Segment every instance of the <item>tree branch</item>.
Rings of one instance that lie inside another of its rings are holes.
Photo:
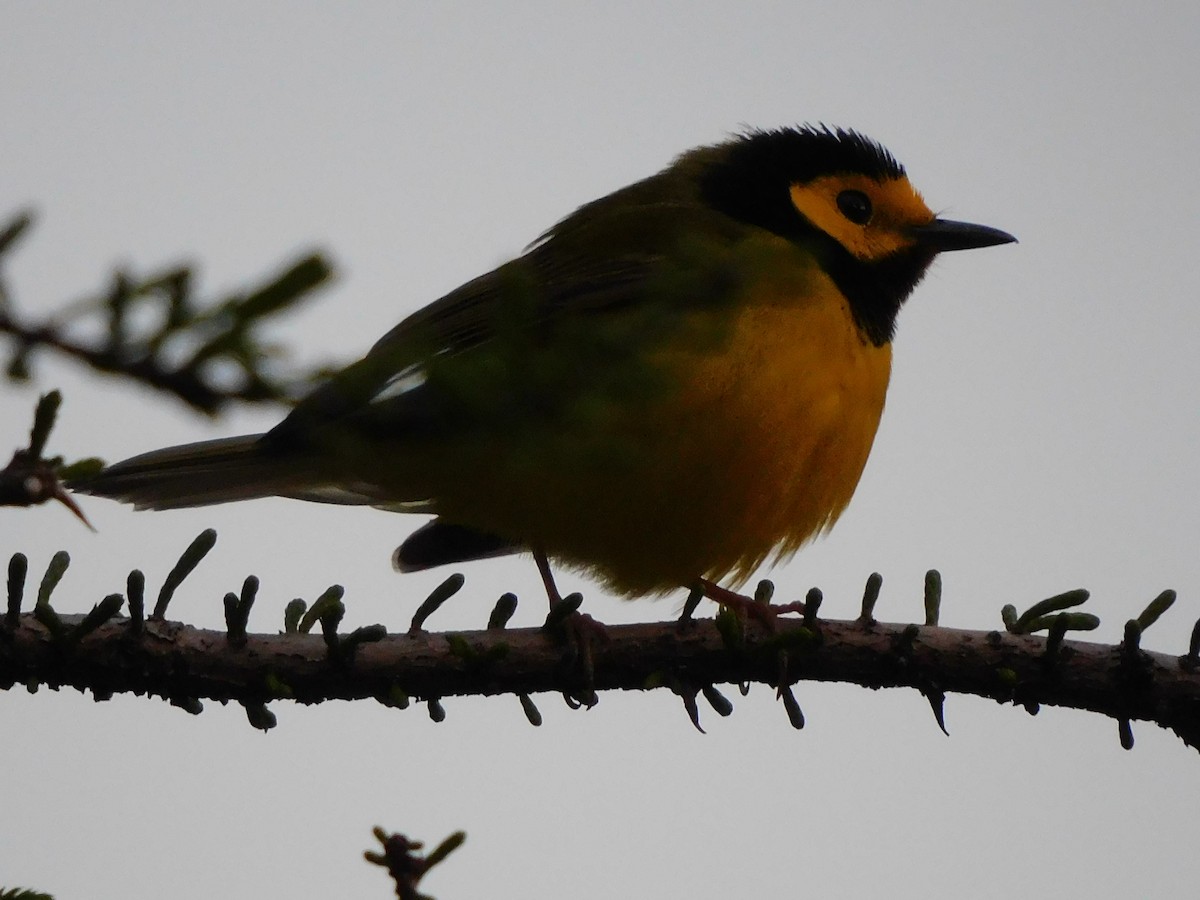
[[[140,280],[118,271],[105,294],[64,308],[43,321],[33,322],[20,318],[0,278],[0,334],[10,337],[11,355],[5,372],[10,380],[29,380],[32,357],[44,349],[81,363],[98,372],[119,375],[172,396],[199,412],[215,416],[233,402],[285,402],[299,384],[311,382],[320,372],[278,374],[271,361],[277,350],[259,340],[258,327],[265,318],[292,310],[330,280],[333,270],[321,254],[310,254],[292,261],[278,274],[244,292],[235,293],[219,301],[200,305],[193,295],[193,269],[183,265]],[[26,211],[0,229],[0,259],[31,226],[32,215]],[[74,334],[80,321],[87,321],[96,337],[84,340]]]
[[[557,693],[584,697],[590,691],[672,689],[694,707],[696,695],[718,684],[759,682],[779,688],[786,699],[798,681],[838,681],[870,688],[907,687],[922,691],[940,717],[941,699],[948,693],[970,694],[1035,710],[1042,704],[1088,710],[1117,719],[1126,735],[1130,720],[1154,721],[1200,750],[1200,668],[1194,655],[1175,657],[1144,651],[1128,641],[1116,646],[1019,634],[873,622],[779,618],[774,629],[751,622],[739,639],[713,619],[611,626],[607,641],[592,648],[590,684],[584,668],[570,661],[569,645],[542,629],[386,634],[377,626],[348,635],[254,634],[243,637],[162,620],[113,619],[79,634],[86,616],[49,617],[37,612],[8,617],[0,639],[0,687],[43,685],[91,690],[101,700],[119,691],[157,696],[198,712],[200,698],[243,703],[259,728],[274,723],[264,704],[284,697],[304,704],[373,698],[390,705],[407,706],[410,697],[432,702],[448,696]]]

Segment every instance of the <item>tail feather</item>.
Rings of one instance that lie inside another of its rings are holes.
[[[95,476],[68,484],[73,491],[106,497],[133,504],[137,509],[177,509],[294,493],[307,483],[304,460],[274,452],[260,440],[261,434],[235,437],[181,445],[154,451],[114,464]]]

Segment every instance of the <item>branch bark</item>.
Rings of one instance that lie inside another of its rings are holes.
[[[571,659],[570,645],[540,629],[374,635],[366,642],[307,634],[252,634],[243,638],[153,618],[138,626],[123,618],[114,619],[76,640],[70,632],[84,617],[64,615],[53,630],[29,612],[9,620],[0,633],[0,687],[42,684],[91,691],[101,700],[119,691],[158,696],[185,707],[197,707],[199,699],[239,702],[254,710],[283,697],[303,703],[374,698],[397,706],[409,697],[430,700],[451,696],[561,692],[578,697],[596,691],[672,688],[694,711],[697,692],[716,684],[760,682],[783,689],[798,681],[837,681],[870,688],[907,687],[922,691],[938,713],[946,693],[969,694],[1035,709],[1042,704],[1088,710],[1117,719],[1126,737],[1130,720],[1148,720],[1177,733],[1188,745],[1200,749],[1200,669],[1194,659],[1143,651],[1135,644],[1108,645],[1001,632],[857,621],[779,619],[774,630],[750,622],[739,641],[731,642],[711,620],[609,626],[607,640],[592,647],[590,685],[586,667]]]

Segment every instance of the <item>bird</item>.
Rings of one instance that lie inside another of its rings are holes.
[[[578,208],[510,260],[407,316],[360,358],[317,387],[269,431],[160,449],[114,464],[70,488],[152,509],[185,508],[275,496],[433,516],[403,540],[392,561],[401,572],[531,551],[555,602],[551,564],[585,573],[620,597],[657,596],[698,585],[718,602],[733,595],[763,563],[780,563],[837,522],[859,483],[885,407],[897,314],[939,253],[1015,242],[1013,235],[991,227],[939,218],[928,207],[895,157],[881,144],[851,129],[809,124],[745,131],[681,154],[660,172]]]

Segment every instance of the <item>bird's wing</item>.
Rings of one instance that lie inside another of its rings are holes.
[[[552,270],[525,256],[466,284],[409,317],[379,340],[364,358],[341,371],[307,397],[271,434],[274,439],[300,434],[306,429],[389,407],[393,419],[403,406],[416,416],[427,395],[419,389],[426,381],[428,367],[436,361],[443,364],[496,343],[498,336],[508,340],[514,331],[532,336],[565,315],[576,316],[599,315],[636,301],[658,260],[650,255],[600,260],[577,260],[574,265],[556,265]]]
[[[680,234],[724,237],[728,226],[692,204],[651,198],[652,202],[606,211],[586,207],[551,231],[523,256],[467,283],[415,313],[384,335],[363,359],[340,372],[306,398],[270,435],[271,440],[288,443],[327,423],[350,420],[369,431],[385,428],[389,433],[420,428],[441,417],[443,402],[426,388],[431,367],[452,368],[456,359],[488,357],[522,359],[561,339],[565,328],[575,343],[593,344],[617,339],[606,335],[604,323],[644,304],[650,290],[661,317],[675,314],[668,296],[677,292],[685,305],[694,299],[690,288],[662,282],[677,262]]]

